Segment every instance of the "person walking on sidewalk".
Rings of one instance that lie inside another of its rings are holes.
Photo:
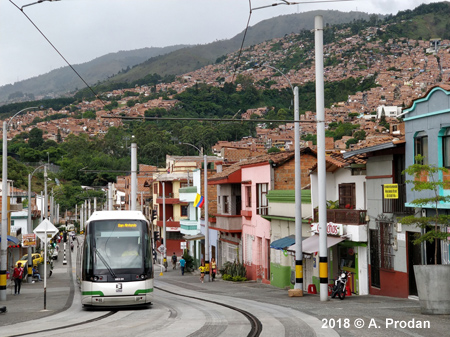
[[[201,266],[199,268],[201,274],[200,279],[201,283],[204,283],[205,269],[206,269],[205,264],[205,263],[202,259]]]
[[[216,280],[215,279],[216,271],[216,262],[214,256],[211,260],[211,269],[212,281]]]
[[[172,256],[172,260],[173,270],[174,270],[176,269],[177,257],[175,253],[175,251]]]
[[[15,294],[13,295],[20,295],[21,284],[23,276],[24,269],[21,267],[21,263],[19,261],[16,268],[14,268],[13,275],[15,286]]]
[[[186,262],[184,258],[182,257],[184,256],[181,256],[180,263],[181,275],[184,275],[184,273]]]

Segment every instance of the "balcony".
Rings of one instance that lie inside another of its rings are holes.
[[[168,193],[165,197],[165,201],[164,199],[165,204],[169,205],[170,204],[178,204],[180,203],[179,196],[172,193]],[[156,203],[163,205],[163,196],[157,196]]]
[[[406,184],[398,184],[398,199],[384,199],[384,185],[382,185],[382,197],[383,213],[406,214],[414,214],[414,208],[409,207],[405,207],[406,199]]]
[[[242,230],[242,219],[241,215],[229,215],[215,214],[216,218],[216,222],[214,226],[211,226],[215,228],[214,229],[225,232],[241,232]]]
[[[367,212],[366,210],[362,210],[340,209],[327,209],[327,222],[330,222],[351,225],[363,225],[367,223],[365,219]],[[317,207],[314,211],[314,222],[319,222],[318,215],[318,210]]]

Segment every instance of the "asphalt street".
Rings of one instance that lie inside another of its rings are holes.
[[[421,315],[418,299],[404,299],[376,296],[347,296],[345,300],[333,299],[322,303],[318,294],[306,294],[302,297],[289,297],[286,290],[255,282],[245,282],[235,283],[218,279],[211,283],[206,275],[204,284],[200,282],[199,275],[188,273],[182,276],[179,270],[169,270],[160,274],[161,266],[155,265],[155,296],[165,296],[162,290],[169,288],[187,296],[191,294],[233,304],[246,303],[248,311],[267,308],[267,315],[282,316],[284,311],[295,311],[304,328],[300,331],[285,332],[285,335],[296,336],[425,336],[449,335],[450,315]],[[75,258],[67,251],[67,264],[63,265],[63,249],[61,249],[59,258],[55,263],[52,276],[47,279],[46,295],[44,297],[44,282],[23,283],[20,296],[13,296],[14,284],[8,281],[7,296],[6,302],[0,302],[0,306],[6,306],[8,311],[4,314],[0,314],[0,334],[3,326],[13,326],[17,323],[31,322],[59,313],[79,305],[79,291],[75,284]],[[265,324],[266,333],[270,330],[270,324]],[[275,312],[270,308],[282,308]]]

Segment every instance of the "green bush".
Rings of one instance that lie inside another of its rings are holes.
[[[187,249],[185,249],[183,255],[183,257],[186,262],[185,269],[187,272],[195,270],[194,269],[194,260],[192,256],[190,255],[189,254]]]
[[[236,282],[242,281],[246,281],[247,280],[246,276],[246,272],[245,265],[241,263],[238,261],[231,262],[227,261],[228,262],[224,263],[220,271],[223,280],[228,280]]]

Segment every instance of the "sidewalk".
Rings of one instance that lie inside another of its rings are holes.
[[[66,250],[66,255],[67,265],[63,265],[63,259],[64,253],[62,248],[59,253],[58,260],[54,260],[54,267],[51,277],[47,278],[46,287],[46,310],[44,310],[44,282],[27,283],[26,278],[22,282],[20,295],[14,295],[14,281],[7,279],[7,296],[6,301],[0,301],[0,307],[7,306],[7,314],[0,314],[0,326],[4,326],[46,317],[65,310],[71,306],[73,298],[74,288],[72,280],[72,262],[70,249]],[[59,246],[63,247],[62,242]]]

